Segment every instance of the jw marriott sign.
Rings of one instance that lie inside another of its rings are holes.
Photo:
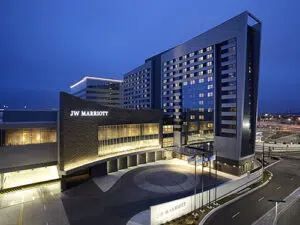
[[[109,111],[86,111],[80,110],[82,111],[71,110],[70,113],[70,117],[95,117],[108,116]]]

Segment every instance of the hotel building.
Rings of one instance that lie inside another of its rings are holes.
[[[152,58],[146,60],[143,66],[147,65],[149,72],[146,79],[150,85],[146,93],[150,105],[140,104],[143,99],[143,95],[135,95],[131,93],[138,93],[145,82],[138,72],[140,67],[124,75],[124,95],[127,99],[123,103],[123,107],[138,108],[157,108],[158,104],[164,113],[164,124],[173,128],[173,142],[167,143],[178,147],[207,140],[214,139],[214,149],[217,154],[219,163],[219,169],[233,173],[239,174],[253,166],[257,113],[257,104],[260,52],[261,22],[248,12],[244,12],[218,26],[191,39],[186,42],[159,54]],[[161,89],[152,89],[151,85],[158,87],[161,82]],[[151,61],[154,57],[155,62]]]
[[[121,102],[120,91],[120,86],[122,82],[122,80],[111,79],[98,77],[85,76],[85,77],[81,79],[81,80],[70,86],[70,93],[75,96],[79,97],[83,99],[96,102],[103,105],[116,107],[120,107]]]

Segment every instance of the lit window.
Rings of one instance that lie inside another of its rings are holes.
[[[194,53],[190,53],[189,56],[189,57],[193,57],[194,55]]]
[[[191,68],[190,66],[190,71],[194,70],[194,66],[192,66]]]
[[[204,112],[204,108],[199,108],[199,112]]]
[[[209,92],[208,95],[208,97],[212,97],[213,96],[213,92]]]
[[[207,62],[207,66],[212,66],[212,62],[210,61],[211,62]]]
[[[208,85],[208,89],[212,89],[213,87],[213,85]]]
[[[212,112],[212,109],[210,108],[208,108],[208,112]]]
[[[190,119],[193,120],[195,119],[195,115],[190,115]]]
[[[199,83],[203,83],[204,81],[205,80],[201,78],[200,80],[199,78]]]
[[[167,70],[167,68],[164,68],[163,71],[166,72]]]
[[[179,112],[179,109],[177,108],[176,107],[175,112]]]
[[[208,54],[206,57],[206,59],[212,58],[212,54]]]
[[[183,85],[186,86],[187,84],[186,80],[184,83],[183,81]]]
[[[190,64],[194,63],[194,59],[193,59],[189,61]]]
[[[203,56],[202,56],[198,58],[198,61],[202,61],[203,60]]]
[[[191,85],[195,84],[195,80],[191,80],[190,83]]]
[[[213,77],[211,75],[209,78],[208,76],[208,81],[212,81],[213,79]]]
[[[189,77],[194,77],[194,73],[191,73]]]
[[[204,101],[202,100],[198,102],[200,103],[198,104],[203,105],[204,103]]]
[[[212,73],[212,69],[208,69],[210,70],[207,70],[207,74],[211,74]]]
[[[212,47],[210,46],[206,48],[206,51],[211,51],[212,49]]]
[[[186,59],[187,57],[187,55],[184,55],[183,58]]]
[[[204,97],[204,93],[200,93],[199,96],[200,97]]]
[[[198,74],[199,75],[203,75],[203,71],[199,71]]]
[[[163,62],[165,63],[162,65],[166,66],[167,64],[167,62]]]
[[[203,49],[202,49],[198,51],[201,55],[203,53]]]
[[[186,66],[187,64],[187,62],[184,62],[183,65]]]
[[[199,115],[199,119],[202,120],[204,119],[204,115]]]

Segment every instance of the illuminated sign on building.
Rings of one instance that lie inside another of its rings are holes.
[[[82,111],[71,110],[70,112],[70,116],[73,117],[93,117],[108,116],[108,111],[86,111],[80,110]]]

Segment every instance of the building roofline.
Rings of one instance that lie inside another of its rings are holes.
[[[123,81],[124,80],[112,79],[108,78],[96,77],[90,76],[86,76],[81,79],[81,80],[70,86],[71,89],[84,82],[89,79],[92,80],[110,81],[113,82],[122,83]]]

